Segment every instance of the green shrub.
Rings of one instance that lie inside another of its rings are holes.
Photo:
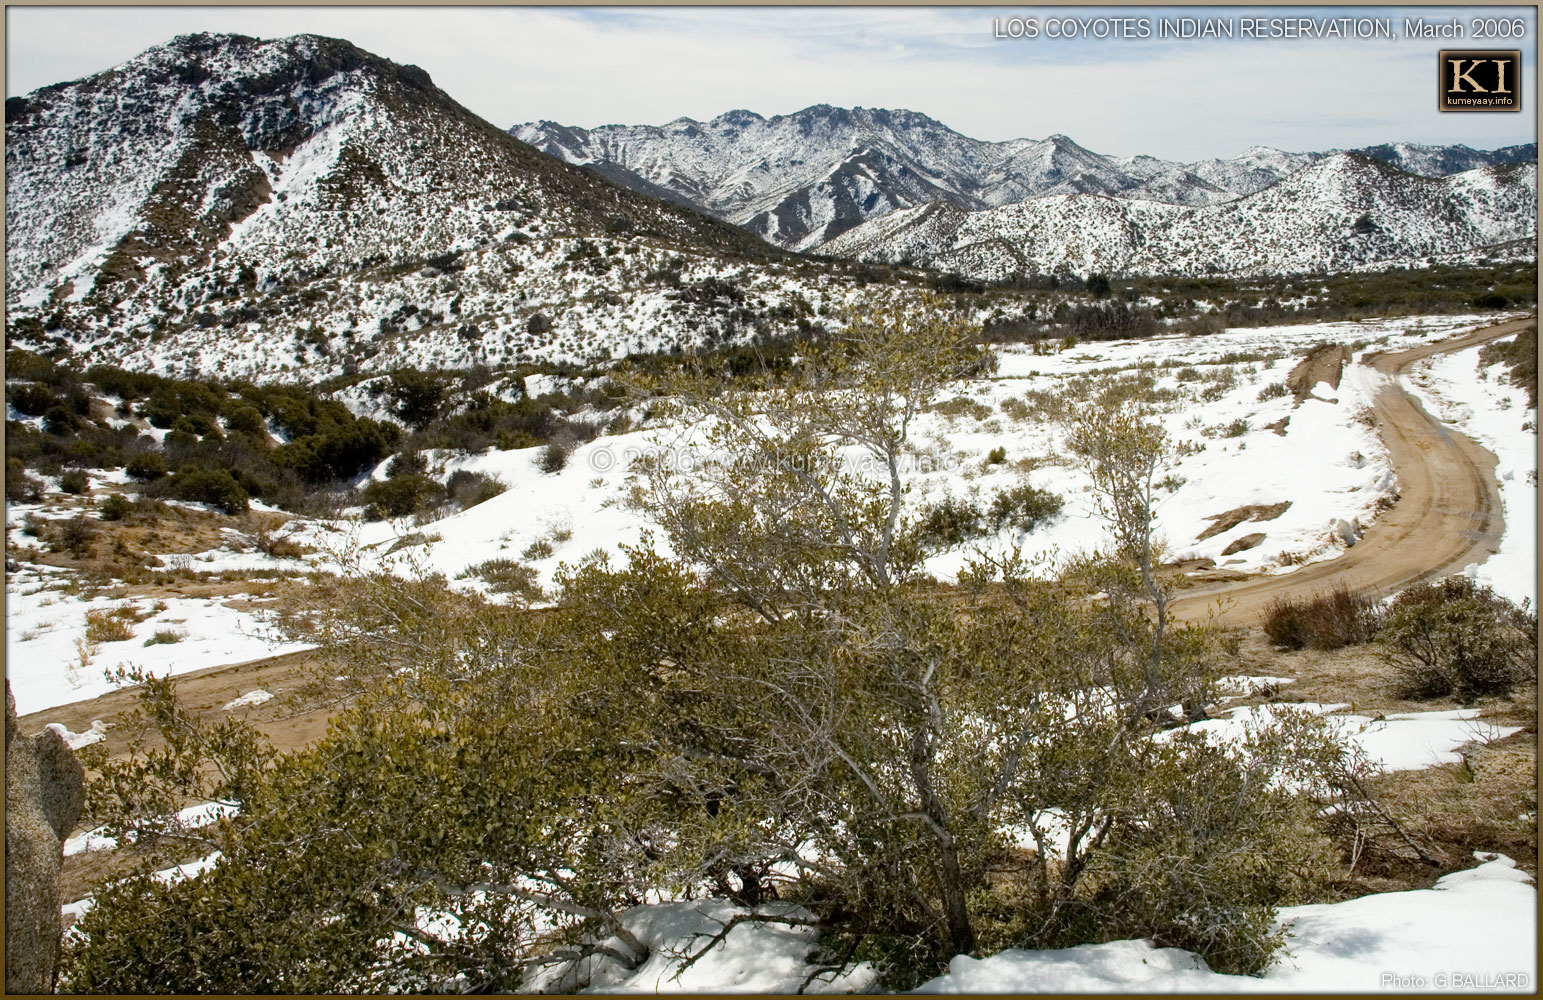
[[[1537,679],[1537,616],[1525,606],[1518,607],[1468,577],[1457,576],[1407,589],[1391,603],[1377,638],[1398,674],[1401,693],[1410,698],[1455,697],[1466,704],[1483,695],[1507,695],[1517,683]]]
[[[515,596],[527,602],[543,600],[546,595],[539,585],[537,571],[532,567],[508,558],[494,558],[470,567],[459,576],[463,579],[475,577],[484,580],[492,593]]]
[[[921,508],[912,529],[912,536],[924,549],[937,550],[953,547],[986,534],[982,525],[982,511],[966,499],[947,496]]]
[[[991,450],[984,461],[984,465],[988,466],[1006,463],[1006,450],[1004,446],[998,446]]]
[[[549,474],[558,472],[567,466],[569,455],[569,448],[556,440],[547,444],[542,451],[538,461],[538,465],[542,472]]]
[[[1291,649],[1307,648],[1329,650],[1371,641],[1376,634],[1380,618],[1377,600],[1342,583],[1330,592],[1301,600],[1277,598],[1265,611],[1264,631],[1275,644]]]
[[[65,472],[60,476],[59,485],[62,492],[72,495],[82,495],[90,491],[90,480],[86,473],[76,468]]]
[[[447,497],[460,508],[464,510],[496,497],[507,490],[507,485],[495,477],[480,473],[463,470],[457,470],[448,477],[444,487]]]
[[[526,559],[537,560],[549,558],[554,554],[555,549],[552,543],[545,539],[537,539],[528,545],[521,555]]]
[[[28,416],[41,416],[60,403],[58,398],[51,388],[43,384],[31,383],[7,389],[8,399],[16,411]]]
[[[125,466],[126,473],[132,478],[147,482],[157,480],[167,475],[168,471],[166,460],[162,452],[148,451],[135,456]]]
[[[428,470],[428,463],[426,457],[419,451],[412,450],[401,452],[393,457],[387,465],[386,470],[386,476],[393,479],[408,475],[425,475]]]
[[[207,503],[231,515],[245,512],[249,507],[249,494],[226,469],[199,469],[187,465],[172,478],[170,488],[174,496],[184,501]]]
[[[57,530],[51,533],[49,548],[54,551],[61,551],[82,556],[88,552],[97,532],[96,528],[86,517],[78,516],[58,523]]]
[[[7,502],[22,503],[35,503],[41,499],[43,483],[29,474],[21,460],[17,458],[7,458],[5,474],[5,494]]]
[[[1268,385],[1261,389],[1258,395],[1258,401],[1263,402],[1286,396],[1289,391],[1287,387],[1284,383],[1276,382]]]
[[[1062,498],[1048,491],[1024,483],[1000,492],[993,499],[986,515],[993,529],[999,531],[1009,526],[1020,532],[1031,532],[1059,514],[1063,506]]]
[[[103,499],[99,507],[99,516],[102,521],[120,521],[133,510],[133,505],[123,494],[113,493]]]
[[[417,473],[409,473],[395,478],[371,483],[361,491],[361,499],[366,507],[365,516],[371,520],[409,516],[443,500],[443,488],[431,478]]]

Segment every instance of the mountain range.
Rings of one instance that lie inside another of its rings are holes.
[[[1195,207],[1083,195],[1044,197],[974,213],[942,203],[901,210],[859,225],[821,247],[828,254],[872,262],[905,263],[992,281],[1042,273],[1147,275],[1276,274],[1359,269],[1401,261],[1406,263],[1535,238],[1536,170],[1532,164],[1485,167],[1442,178],[1413,176],[1363,153],[1340,153],[1325,158],[1254,194],[1214,205]]]
[[[610,125],[588,130],[545,121],[518,125],[509,130],[517,137],[566,162],[586,166],[635,189],[693,204],[788,249],[814,250],[864,222],[898,210],[936,204],[968,210],[991,209],[1044,197],[1091,194],[1196,207],[1215,205],[1252,194],[1342,151],[1295,153],[1255,146],[1236,158],[1179,163],[1148,156],[1115,157],[1089,151],[1064,135],[997,142],[973,140],[916,111],[817,106],[768,119],[746,110],[731,111],[704,123],[684,117],[662,126]],[[1442,176],[1483,167],[1536,161],[1536,143],[1480,152],[1464,146],[1425,146],[1399,142],[1353,150],[1418,176]]]
[[[988,279],[1047,272],[1278,274],[1370,266],[1536,239],[1534,164],[1481,162],[1536,156],[1534,146],[1482,153],[1460,147],[1383,146],[1369,153],[1291,154],[1257,148],[1239,158],[1183,165],[1093,154],[1064,137],[980,144],[916,113],[822,107],[771,119],[737,111],[703,125],[683,119],[661,129],[503,130],[477,117],[438,88],[423,70],[374,56],[345,41],[308,35],[273,40],[203,34],[181,36],[104,73],[6,99],[6,295],[8,344],[161,372],[321,378],[397,368],[593,359],[799,333],[847,305],[857,284],[882,276],[865,262],[900,262]],[[1478,166],[1441,178],[1415,176],[1402,168],[1436,171]]]
[[[311,36],[265,41],[237,35],[182,36],[104,73],[6,100],[6,279],[10,332],[35,344],[93,350],[106,359],[164,370],[309,371],[532,358],[578,358],[748,335],[751,319],[733,316],[732,295],[692,295],[692,284],[711,276],[775,309],[808,285],[778,276],[792,256],[713,216],[630,191],[535,151],[455,103],[419,68],[394,64],[340,40]],[[822,265],[799,261],[800,272],[822,274]]]

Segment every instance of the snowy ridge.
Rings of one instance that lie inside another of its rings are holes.
[[[786,255],[722,221],[633,192],[538,153],[457,105],[418,68],[393,64],[339,40],[308,36],[268,41],[229,35],[190,35],[150,50],[107,73],[7,100],[7,307],[16,342],[45,349],[65,343],[102,360],[162,371],[196,369],[270,375],[307,366],[320,377],[357,368],[605,355],[749,335],[718,315],[704,319],[670,300],[670,271],[688,281],[739,276],[774,310],[796,290],[818,297],[823,269],[804,263],[805,279],[786,280],[761,271]]]
[[[821,248],[828,253],[871,262],[905,262],[990,280],[1035,272],[1137,274],[1275,274],[1338,271],[1388,261],[1459,253],[1513,240],[1536,240],[1536,171],[1528,165],[1483,168],[1441,179],[1415,177],[1360,154],[1335,154],[1253,195],[1218,205],[1196,208],[1087,195],[1043,198],[976,213],[927,207],[900,212],[855,228]]]
[[[972,139],[914,111],[818,106],[769,118],[744,110],[734,110],[703,123],[685,117],[661,126],[609,125],[587,130],[545,120],[513,126],[512,135],[566,162],[588,166],[649,193],[668,192],[782,246],[802,250],[818,247],[864,221],[936,201],[977,210],[1059,195],[1092,194],[1197,207],[1212,205],[1254,193],[1341,151],[1292,153],[1257,145],[1236,158],[1180,163],[1143,155],[1119,157],[1091,152],[1064,135],[993,143]],[[1486,166],[1536,161],[1536,144],[1480,152],[1464,146],[1425,146],[1398,142],[1359,151],[1413,174],[1440,176]]]

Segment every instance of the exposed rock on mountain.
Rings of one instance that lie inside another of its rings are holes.
[[[967,209],[993,208],[1058,195],[1089,194],[1203,207],[1251,194],[1331,155],[1254,147],[1238,157],[1181,164],[1148,156],[1114,157],[1091,152],[1064,135],[993,143],[970,139],[915,111],[816,106],[789,115],[767,118],[739,109],[702,123],[684,117],[661,127],[613,125],[587,130],[544,121],[515,126],[510,132],[545,152],[653,194],[666,191],[783,246],[804,250],[818,247],[861,223],[901,209],[936,203]],[[1536,144],[1482,152],[1459,146],[1432,147],[1402,144],[1371,147],[1362,151],[1411,173],[1438,176],[1485,166],[1536,161]]]
[[[1416,177],[1363,154],[1335,154],[1253,195],[1217,205],[1196,208],[1087,195],[1048,197],[975,213],[940,204],[906,210],[866,222],[823,247],[824,252],[872,262],[904,262],[992,280],[1033,273],[1188,274],[1265,274],[1326,272],[1455,253],[1505,242],[1535,238],[1536,172],[1530,164],[1483,168],[1443,178]]]
[[[271,372],[304,365],[319,373],[365,366],[590,355],[762,333],[731,301],[680,302],[678,287],[713,276],[774,308],[788,303],[794,284],[774,276],[785,253],[716,218],[639,194],[540,154],[457,105],[420,70],[371,55],[344,41],[310,36],[268,41],[230,35],[192,35],[155,48],[108,72],[7,100],[7,302],[13,338],[25,344],[89,346],[103,358],[149,367]],[[553,320],[539,332],[528,321],[539,311]]]

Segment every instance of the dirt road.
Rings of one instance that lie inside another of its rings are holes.
[[[1196,620],[1214,612],[1221,623],[1251,625],[1276,596],[1307,596],[1344,583],[1385,593],[1486,558],[1498,543],[1501,531],[1500,502],[1493,472],[1496,460],[1489,452],[1435,420],[1393,381],[1375,399],[1373,410],[1400,480],[1400,502],[1380,517],[1357,544],[1337,559],[1304,567],[1286,575],[1207,585],[1187,591],[1173,604],[1177,616]],[[302,653],[187,673],[178,678],[178,690],[192,707],[218,715],[222,706],[259,687],[280,696],[299,679],[300,669],[313,655]],[[281,699],[251,708],[239,709],[281,749],[303,746],[325,732],[327,712],[298,715]],[[34,732],[50,722],[61,722],[77,733],[87,730],[95,719],[109,720],[132,704],[132,692],[119,691],[88,701],[35,713],[20,719],[23,731]],[[1479,330],[1464,336],[1378,357],[1372,364],[1392,377],[1423,357],[1469,347],[1519,331],[1534,321],[1529,318]],[[108,732],[109,748],[116,750],[114,735]]]
[[[1214,613],[1218,622],[1241,625],[1254,624],[1274,599],[1309,596],[1343,584],[1384,594],[1481,562],[1497,549],[1502,529],[1500,497],[1494,474],[1496,458],[1482,447],[1433,418],[1396,380],[1412,364],[1432,355],[1465,349],[1518,332],[1537,321],[1527,318],[1477,330],[1463,336],[1373,358],[1372,366],[1391,378],[1373,401],[1372,412],[1398,478],[1400,499],[1392,509],[1381,514],[1356,545],[1337,558],[1278,576],[1204,586],[1187,591],[1172,604],[1175,615],[1193,621]]]

